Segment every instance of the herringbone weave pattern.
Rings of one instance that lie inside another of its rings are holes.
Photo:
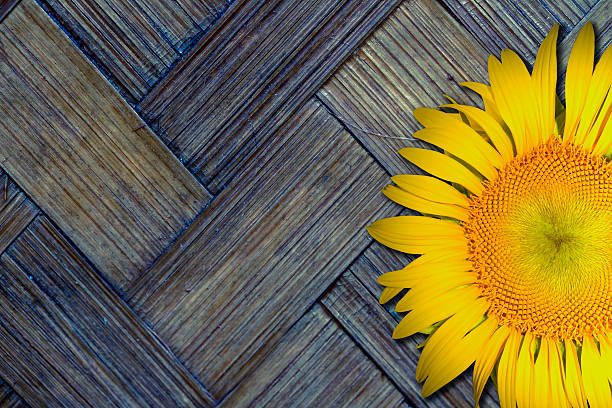
[[[414,375],[421,337],[392,341],[391,333],[400,316],[378,304],[379,274],[405,266],[409,258],[372,242],[364,228],[367,223],[404,211],[379,193],[393,174],[418,172],[395,152],[415,142],[404,139],[418,129],[412,109],[445,103],[444,93],[462,102],[479,104],[475,95],[457,84],[463,81],[487,81],[487,57],[509,47],[531,62],[543,37],[556,22],[561,22],[560,56],[563,62],[579,28],[588,20],[594,23],[602,51],[612,39],[612,2],[607,0],[522,1],[464,0],[175,0],[2,0],[0,8],[0,407],[308,407],[472,407],[471,370],[428,399],[422,399]],[[496,391],[489,385],[481,401],[482,407],[498,406]]]

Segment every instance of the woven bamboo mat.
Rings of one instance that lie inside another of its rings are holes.
[[[403,211],[379,193],[392,175],[417,171],[396,153],[397,149],[418,143],[402,140],[419,128],[411,113],[415,107],[440,105],[447,94],[464,103],[479,103],[476,97],[457,84],[463,81],[487,81],[486,58],[509,47],[531,62],[542,39],[555,22],[561,22],[560,53],[565,56],[579,28],[587,21],[594,22],[601,51],[612,39],[612,1],[376,0],[233,0],[133,0],[14,0],[0,4],[0,407],[67,407],[307,407],[467,407],[472,405],[471,369],[430,398],[422,399],[414,375],[421,336],[392,341],[391,333],[400,316],[376,301],[382,289],[375,281],[378,275],[404,266],[410,258],[372,242],[364,229],[365,224]],[[481,405],[498,406],[495,390],[488,386]]]

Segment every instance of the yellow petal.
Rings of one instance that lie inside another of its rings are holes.
[[[612,398],[608,381],[607,370],[595,343],[592,337],[585,335],[583,339],[583,343],[581,359],[581,364],[584,387],[590,407],[612,407]]]
[[[458,271],[454,273],[446,275],[441,274],[430,276],[429,279],[420,281],[409,291],[404,296],[397,304],[397,310],[411,310],[415,308],[420,304],[428,299],[441,296],[441,295],[458,287],[474,283],[476,276],[474,272]]]
[[[433,177],[422,175],[397,175],[390,178],[394,183],[404,190],[429,200],[442,203],[458,205],[467,208],[470,204],[469,199],[446,182]]]
[[[477,132],[481,132],[483,129],[475,122],[470,118],[463,114],[462,112],[457,112],[459,113],[446,113],[450,115],[451,115],[455,118],[459,119],[464,123]],[[458,104],[458,102],[451,97],[445,94],[444,93],[444,97],[445,97],[449,100],[451,104]],[[438,108],[441,108],[445,106],[443,106],[438,106]]]
[[[424,108],[416,108],[413,113],[416,119],[422,124],[427,127],[414,134],[414,137],[422,139],[443,149],[467,162],[479,171],[486,176],[479,167],[485,163],[496,168],[501,168],[502,162],[500,154],[490,145],[472,128],[461,120],[457,120],[450,116],[451,114],[440,111],[436,109]],[[470,150],[465,147],[470,145]],[[484,172],[488,168],[483,168]]]
[[[540,343],[540,348],[534,369],[535,375],[535,399],[533,402],[532,406],[536,407],[546,407],[550,406],[551,400],[549,381],[549,343],[543,338]],[[520,374],[517,370],[517,382]]]
[[[555,24],[542,43],[537,54],[532,74],[534,85],[536,100],[536,105],[539,109],[540,133],[540,140],[545,141],[555,132],[555,111],[556,95],[557,67],[556,46],[558,34],[559,24]]]
[[[441,299],[449,297],[456,297],[461,295],[474,294],[474,286],[469,284],[473,277],[464,279],[469,282],[463,285],[450,285],[453,287],[446,287],[439,289],[432,285],[421,285],[417,288],[413,288],[406,293],[397,303],[395,309],[398,312],[406,312],[421,309],[426,304],[430,303],[434,299]],[[434,321],[429,324],[433,324],[438,321]]]
[[[425,334],[429,335],[433,333],[439,326],[438,324],[433,324],[435,325],[431,325],[419,331],[419,333]],[[416,346],[416,348],[420,348],[424,346],[426,342],[426,339],[425,341]]]
[[[386,303],[393,298],[399,294],[403,289],[403,288],[386,287],[382,292],[379,299],[379,303],[382,304]]]
[[[612,146],[612,122],[610,118],[612,114],[612,93],[608,93],[602,107],[602,110],[597,118],[595,123],[588,136],[588,141],[592,140],[594,141],[593,152],[598,155],[602,155],[609,151]]]
[[[536,144],[539,140],[539,131],[537,109],[534,101],[535,97],[532,80],[523,62],[517,54],[509,50],[502,50],[502,62],[493,57],[489,57],[489,73],[492,92],[502,117],[510,129],[518,154],[521,154]]]
[[[505,123],[502,118],[493,96],[491,89],[488,85],[480,83],[474,82],[463,82],[459,85],[466,87],[479,94],[483,100],[485,111],[488,114],[502,127]]]
[[[512,81],[504,70],[501,63],[498,59],[491,55],[488,61],[488,69],[491,86],[491,91],[503,121],[509,129],[511,138],[514,143],[514,147],[518,155],[525,151],[524,144],[524,122],[523,118],[512,114],[513,112],[510,107],[513,98],[505,93],[511,92]]]
[[[600,352],[602,360],[606,369],[609,382],[612,384],[612,345],[608,336],[601,336],[599,339],[600,348]]]
[[[474,361],[479,352],[490,337],[497,326],[497,323],[491,319],[486,319],[484,322],[470,332],[460,341],[449,346],[445,353],[451,357],[446,362],[441,359],[435,360],[431,370],[431,372],[424,385],[421,393],[423,397],[427,397],[466,370]]]
[[[483,188],[481,181],[477,176],[460,163],[448,156],[434,151],[417,148],[405,148],[398,151],[402,156],[427,172],[439,178],[460,184],[476,195],[480,194]]]
[[[439,250],[449,244],[439,240],[434,241],[430,240],[425,242],[418,242],[412,241],[406,242],[402,242],[396,239],[390,238],[375,232],[369,231],[370,235],[377,241],[386,246],[392,249],[408,254],[420,255]],[[464,243],[454,242],[450,242],[451,245],[459,247],[461,246],[467,249],[467,245]]]
[[[463,228],[455,223],[425,216],[398,216],[396,217],[391,217],[378,220],[371,224],[370,229],[383,233],[387,233],[396,235],[406,239],[443,238],[450,238],[463,236]]]
[[[460,126],[456,126],[455,134],[450,131],[430,127],[420,130],[414,133],[412,137],[423,140],[433,145],[437,146],[464,161],[471,166],[486,178],[490,180],[496,177],[497,173],[493,165],[478,149],[478,142],[487,146],[492,150],[494,149],[489,145],[474,131],[468,127],[469,132],[461,133]],[[501,168],[501,157],[496,153],[498,157],[495,162],[496,166]]]
[[[550,383],[550,388],[551,406],[564,408],[569,406],[569,404],[564,387],[564,381],[565,375],[559,342],[548,339],[543,339],[548,342],[549,358],[549,364],[548,371]]]
[[[565,90],[566,104],[566,118],[563,136],[563,140],[573,140],[584,107],[593,72],[594,52],[594,33],[592,24],[588,21],[580,31],[572,49],[568,62],[566,72]]]
[[[377,279],[378,283],[384,286],[399,286],[398,282],[402,282],[410,287],[424,277],[430,275],[432,270],[441,273],[445,273],[446,268],[452,268],[459,264],[467,265],[465,262],[468,255],[467,251],[459,248],[442,248],[438,251],[432,251],[418,257],[405,267],[400,270],[386,273],[382,275]]]
[[[492,141],[495,147],[500,154],[504,163],[510,160],[514,154],[511,142],[507,134],[492,115],[475,107],[466,105],[450,104],[442,105],[442,106],[454,109],[466,115],[471,120],[478,124]]]
[[[396,287],[409,288],[413,287],[422,281],[426,282],[430,279],[436,276],[441,276],[449,278],[455,275],[471,270],[473,266],[471,262],[467,260],[452,259],[442,260],[412,266],[413,262],[403,269],[396,271],[386,273],[378,277],[378,283],[385,286]],[[420,257],[419,259],[426,257],[427,254]]]
[[[393,249],[408,253],[420,254],[439,249],[442,247],[465,247],[466,243],[462,228],[458,225],[451,222],[424,216],[399,216],[378,220],[371,224],[367,229],[371,236],[381,243]]]
[[[385,187],[382,191],[388,198],[399,204],[424,214],[430,214],[453,218],[462,221],[467,221],[468,217],[468,212],[465,208],[454,205],[435,202],[428,200],[406,191],[396,186],[390,185]]]
[[[473,304],[480,294],[478,289],[473,286],[461,287],[448,292],[437,298],[428,300],[410,312],[402,319],[393,332],[393,338],[396,339],[410,336],[440,321]],[[403,310],[395,310],[400,312]]]
[[[587,400],[582,378],[582,374],[578,359],[575,343],[571,340],[565,340],[565,360],[566,364],[565,379],[565,386],[569,402],[573,407],[580,408],[587,408]]]
[[[476,359],[474,367],[473,381],[474,393],[474,398],[477,408],[479,405],[479,400],[488,379],[500,355],[510,333],[510,329],[506,326],[500,326],[480,352]]]
[[[453,120],[457,120],[463,122],[463,120],[460,114],[456,113],[447,113],[448,116]]]
[[[516,367],[516,398],[518,408],[540,406],[534,404],[535,392],[535,372],[534,365],[535,337],[527,331],[524,336],[522,345],[519,352]]]
[[[610,107],[611,99],[606,97],[612,83],[612,48],[608,48],[602,56],[595,67],[586,98],[585,104],[581,115],[575,140],[582,143],[590,150],[595,143],[598,132],[590,132],[595,129],[596,121],[601,110],[601,118],[604,119]],[[601,123],[596,124],[601,127]]]
[[[533,81],[522,59],[512,50],[506,49],[501,51],[501,58],[502,66],[510,77],[514,79],[514,85],[510,94],[514,103],[511,107],[517,117],[522,117],[524,122],[522,127],[525,129],[524,136],[524,146],[526,150],[530,149],[540,141],[541,130],[539,126],[538,113],[538,107],[536,103],[536,95]]]
[[[416,378],[418,382],[422,382],[430,375],[430,371],[436,360],[442,360],[442,364],[454,357],[446,354],[448,347],[461,341],[466,334],[473,328],[482,321],[484,314],[488,307],[488,303],[483,299],[478,299],[473,306],[459,312],[448,319],[429,337],[419,359],[416,370]]]
[[[594,71],[592,80],[579,127],[578,134],[582,134],[583,131],[588,125],[590,128],[584,142],[585,146],[590,147],[593,145],[593,151],[597,154],[603,154],[607,152],[612,145],[612,126],[609,126],[612,113],[612,93],[608,92],[612,81],[612,49],[610,46],[604,53],[597,64]],[[587,121],[586,118],[592,119]]]
[[[422,126],[427,127],[434,127],[443,128],[447,127],[449,122],[453,120],[452,114],[448,113],[435,109],[423,107],[420,107],[413,110],[413,115]]]
[[[522,335],[512,328],[510,334],[500,358],[497,374],[497,385],[501,408],[515,408],[516,404],[516,364],[518,351],[522,336]]]

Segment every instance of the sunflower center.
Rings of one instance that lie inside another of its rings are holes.
[[[500,322],[542,336],[579,339],[584,335],[608,331],[612,324],[612,171],[604,159],[592,155],[571,144],[563,144],[555,138],[507,164],[479,196],[473,199],[465,229],[470,245],[470,255],[478,277],[477,283],[482,293],[490,302],[489,314],[498,318]]]

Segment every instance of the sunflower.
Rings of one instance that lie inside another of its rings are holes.
[[[554,26],[540,46],[531,74],[517,53],[503,49],[500,60],[491,56],[488,62],[490,84],[462,83],[482,97],[485,110],[452,102],[439,109],[417,108],[413,114],[424,127],[413,136],[438,147],[444,152],[410,147],[399,150],[402,156],[431,175],[396,175],[382,193],[394,201],[423,215],[401,216],[375,221],[368,229],[373,238],[393,249],[419,256],[403,269],[381,275],[378,282],[386,287],[380,298],[382,304],[409,288],[395,306],[398,312],[408,312],[397,326],[392,337],[400,338],[423,332],[428,334],[417,366],[416,379],[423,383],[422,396],[427,397],[474,364],[473,383],[476,406],[489,376],[496,383],[502,407],[612,407],[610,384],[612,380],[612,164],[608,158],[612,145],[612,47],[605,51],[594,68],[594,30],[588,22],[577,35],[567,64],[565,86],[565,107],[556,94],[558,25]]]

